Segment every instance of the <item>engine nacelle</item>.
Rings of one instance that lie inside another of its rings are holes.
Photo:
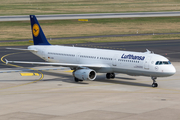
[[[78,69],[80,70],[76,70],[73,74],[75,75],[73,76],[81,80],[93,80],[91,81],[95,80],[96,76],[96,72],[94,70],[90,69]]]

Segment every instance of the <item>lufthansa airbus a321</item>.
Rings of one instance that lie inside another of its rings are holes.
[[[49,62],[37,62],[15,61],[10,61],[6,60],[6,63],[13,63],[36,64],[40,64],[58,66],[69,67],[74,70],[73,74],[75,82],[86,80],[95,80],[98,73],[107,73],[106,76],[107,79],[115,78],[115,73],[122,73],[135,76],[145,76],[150,77],[153,81],[152,87],[157,87],[158,85],[156,82],[157,77],[165,77],[174,75],[176,73],[176,69],[166,57],[156,54],[149,52],[151,51],[143,52],[121,51],[113,50],[95,49],[93,48],[71,47],[55,45],[51,45],[47,40],[43,32],[35,15],[30,15],[32,33],[33,37],[34,45],[28,47],[28,49],[15,49],[18,50],[26,50],[30,51],[43,59]]]

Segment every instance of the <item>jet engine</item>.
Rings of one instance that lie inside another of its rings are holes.
[[[74,77],[75,77],[81,80],[93,80],[91,81],[95,80],[96,76],[96,72],[94,70],[90,69],[80,69],[78,70],[77,70],[73,73]]]

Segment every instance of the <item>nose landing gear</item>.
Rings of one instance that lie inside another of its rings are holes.
[[[159,86],[158,85],[156,82],[157,77],[152,77],[151,78],[153,81],[152,87],[154,88]]]

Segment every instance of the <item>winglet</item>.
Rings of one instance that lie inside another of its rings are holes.
[[[8,60],[6,59],[5,58],[6,64],[8,64]]]
[[[41,27],[35,15],[30,15],[31,26],[33,39],[34,43],[34,45],[50,45],[50,44],[47,40]]]

